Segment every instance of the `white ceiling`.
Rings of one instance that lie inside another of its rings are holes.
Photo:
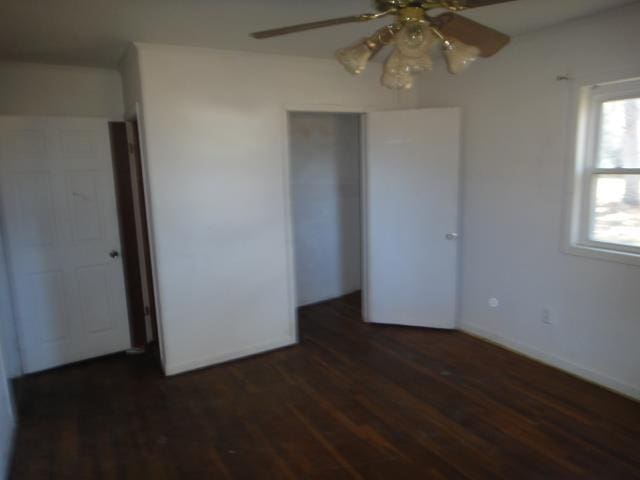
[[[0,59],[113,67],[117,64],[129,41],[136,41],[320,57],[331,57],[337,48],[351,43],[375,29],[375,23],[346,25],[266,40],[254,40],[247,35],[251,31],[372,11],[369,0],[60,0],[1,0],[0,13]],[[511,3],[486,7],[464,13],[469,17],[512,35],[522,34],[554,24],[634,2],[638,0],[517,0]]]

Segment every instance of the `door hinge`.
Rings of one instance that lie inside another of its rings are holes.
[[[128,143],[128,148],[129,154],[134,154],[135,152],[135,145],[132,143]]]
[[[144,312],[145,316],[147,316],[151,314],[150,308],[149,306],[145,306],[144,308]]]

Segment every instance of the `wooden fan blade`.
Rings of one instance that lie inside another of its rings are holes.
[[[457,0],[456,4],[457,3],[462,7],[466,9],[476,8],[498,4],[514,1],[516,0]]]
[[[452,11],[462,11],[468,9],[483,7],[493,5],[515,1],[516,0],[424,0],[421,7],[427,9],[442,8],[446,8]]]
[[[357,15],[332,19],[296,25],[280,28],[251,33],[252,38],[261,39],[304,31],[349,23],[353,23],[367,21],[372,19],[376,16],[373,14],[366,14],[362,15]]]
[[[453,13],[445,13],[435,18],[433,23],[445,37],[452,37],[461,41],[469,45],[476,46],[480,51],[481,57],[490,57],[496,54],[510,42],[509,36],[491,28]]]

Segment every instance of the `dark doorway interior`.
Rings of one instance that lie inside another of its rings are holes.
[[[120,229],[122,257],[125,277],[126,291],[131,330],[132,346],[136,349],[144,350],[148,344],[158,339],[156,322],[155,299],[150,258],[150,248],[142,166],[137,124],[136,122],[109,122],[118,214]]]

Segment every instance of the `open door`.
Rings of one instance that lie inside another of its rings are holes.
[[[456,313],[458,201],[460,133],[460,110],[455,108],[376,112],[368,114],[366,121],[366,145],[365,182],[367,203],[366,208],[366,314],[368,322],[438,328],[454,328]]]
[[[0,199],[3,209],[0,219],[7,234],[7,246],[24,373],[30,373],[127,349],[131,346],[114,184],[107,120],[96,118],[24,117],[0,117]]]

